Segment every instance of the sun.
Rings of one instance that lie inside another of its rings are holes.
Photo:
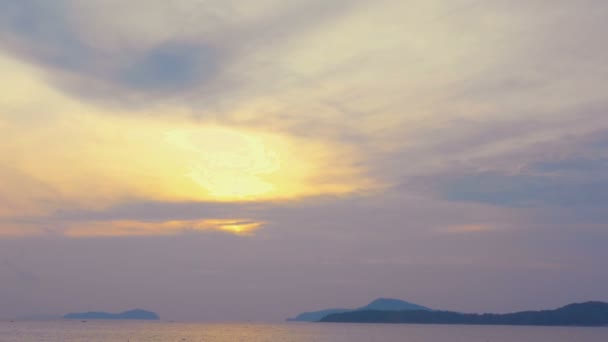
[[[281,190],[270,180],[270,176],[283,172],[282,165],[283,154],[276,147],[274,139],[268,136],[248,134],[237,130],[217,127],[171,131],[166,134],[166,141],[179,149],[181,154],[190,160],[186,175],[209,195],[217,199],[238,199],[243,200],[263,197]]]

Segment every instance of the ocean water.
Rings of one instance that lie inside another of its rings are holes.
[[[0,322],[0,342],[76,342],[175,341],[236,342],[240,341],[263,342],[369,342],[373,341],[434,342],[608,342],[608,328],[560,327],[471,326],[438,325],[345,324],[317,323],[251,324],[226,323],[228,324],[128,321],[43,321],[39,322],[18,321],[14,322]]]

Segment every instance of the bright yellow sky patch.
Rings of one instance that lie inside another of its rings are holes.
[[[2,82],[3,95],[0,99],[0,133],[3,137],[0,147],[0,175],[11,187],[0,189],[0,198],[10,197],[14,206],[0,216],[13,216],[51,213],[67,204],[72,208],[99,209],[131,199],[166,201],[239,201],[287,199],[305,196],[351,192],[371,184],[355,166],[356,154],[334,143],[299,138],[277,133],[188,119],[188,110],[176,107],[159,107],[147,112],[109,107],[104,109],[75,100],[49,86],[33,67],[0,56],[0,73],[6,76]]]

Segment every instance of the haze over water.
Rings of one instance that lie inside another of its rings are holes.
[[[312,323],[294,324],[244,324],[234,323],[224,324],[148,322],[116,322],[100,321],[83,323],[79,321],[49,321],[47,322],[0,322],[0,341],[7,342],[148,342],[158,341],[227,342],[245,341],[250,342],[447,342],[604,342],[608,340],[608,328],[535,327],[424,325],[356,324],[318,324]]]

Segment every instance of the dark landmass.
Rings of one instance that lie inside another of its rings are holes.
[[[66,319],[81,319],[85,320],[90,319],[122,320],[160,320],[159,316],[153,312],[140,309],[131,310],[119,313],[95,312],[71,313],[66,314],[63,318]]]
[[[371,310],[393,311],[414,310],[423,310],[427,311],[432,309],[416,304],[397,299],[383,298],[378,298],[367,305],[356,309],[354,311]]]
[[[349,312],[354,309],[345,309],[335,308],[333,309],[328,309],[311,312],[304,312],[299,314],[293,318],[288,318],[287,321],[299,321],[314,322],[318,321],[327,316],[332,314],[339,313]]]
[[[598,302],[587,302],[567,305],[554,310],[528,311],[504,314],[474,314],[445,311],[428,311],[423,310],[405,311],[387,311],[373,310],[355,311],[330,314],[319,321],[324,322],[377,323],[442,324],[500,325],[526,325],[549,326],[608,326],[608,303]]]
[[[430,310],[430,309],[422,306],[397,299],[383,298],[378,298],[365,306],[354,309],[341,309],[343,308],[328,309],[311,312],[305,312],[298,315],[294,318],[286,319],[289,321],[300,321],[315,322],[320,320],[328,315],[339,313],[370,310],[389,311],[416,310]]]

